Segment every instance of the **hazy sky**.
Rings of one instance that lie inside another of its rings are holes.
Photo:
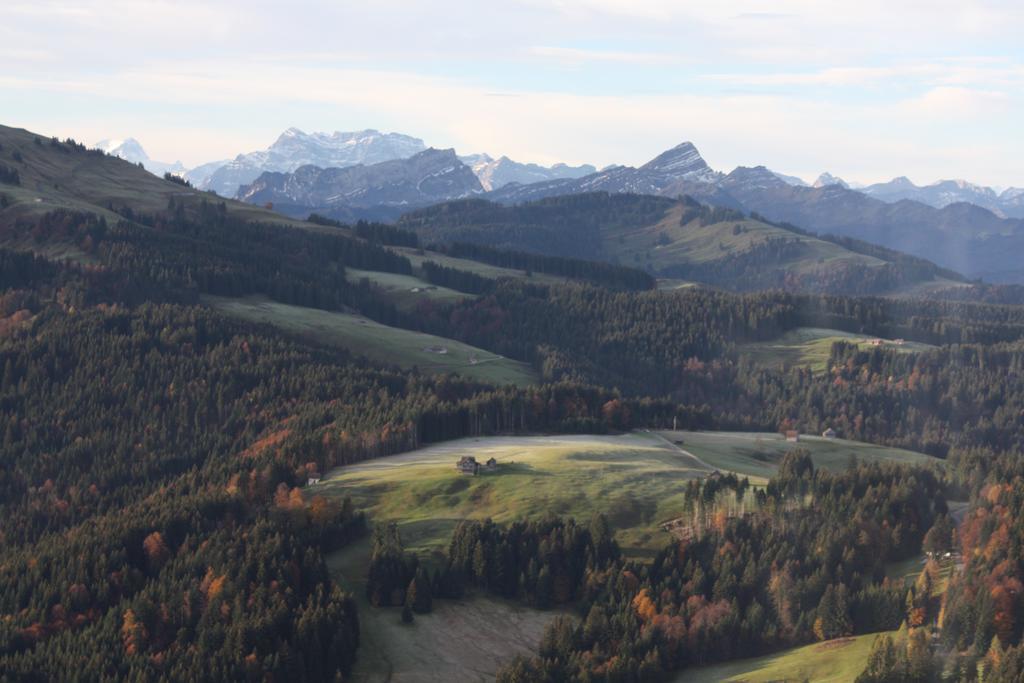
[[[625,0],[538,0],[398,2],[393,0],[197,2],[193,0],[3,0],[0,4],[0,122],[93,143],[102,138],[137,137],[154,159],[195,164],[266,147],[287,127],[324,131],[375,128],[412,134],[437,147],[454,147],[461,153],[484,151],[526,161],[638,164],[683,140],[692,140],[715,169],[760,164],[811,179],[825,169],[852,180],[875,181],[903,173],[919,183],[957,176],[988,184],[1024,186],[1024,1],[805,0],[684,2]]]

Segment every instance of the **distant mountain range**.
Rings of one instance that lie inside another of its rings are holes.
[[[241,186],[251,183],[265,172],[288,173],[308,164],[325,168],[338,168],[364,164],[374,164],[392,160],[409,158],[427,148],[421,139],[396,133],[384,133],[374,130],[327,133],[306,133],[296,128],[290,128],[282,133],[268,149],[238,155],[234,160],[205,164],[185,174],[185,178],[199,189],[212,190],[225,197],[235,197]]]
[[[136,164],[141,163],[146,170],[156,175],[161,176],[168,172],[176,174],[180,174],[186,170],[180,161],[170,163],[151,160],[139,142],[133,138],[127,138],[122,140],[103,140],[95,144],[95,148],[117,157]]]
[[[272,204],[276,210],[297,217],[307,217],[311,212],[348,221],[357,218],[394,219],[409,209],[452,199],[484,194],[484,189],[476,174],[458,158],[453,150],[426,149],[406,159],[395,159],[371,165],[359,164],[342,168],[323,168],[313,165],[304,165],[290,173],[265,172],[251,183],[240,188],[238,198],[254,204]]]
[[[873,184],[860,190],[870,196],[889,202],[895,202],[908,199],[941,208],[958,203],[969,203],[988,209],[1000,216],[1019,218],[1024,218],[1024,189],[1010,188],[998,193],[992,188],[973,184],[963,180],[944,180],[925,186],[918,186],[905,177],[900,177],[886,183]]]
[[[578,178],[595,173],[597,169],[591,165],[571,166],[561,163],[546,167],[537,164],[516,162],[505,156],[495,159],[486,154],[477,154],[459,158],[470,167],[477,176],[485,190],[491,191],[513,183],[528,184],[563,178]]]
[[[740,167],[727,174],[711,169],[691,142],[679,144],[639,167],[613,166],[598,170],[588,165],[572,167],[562,164],[546,167],[483,154],[458,156],[452,151],[431,150],[419,138],[374,130],[308,134],[294,128],[285,131],[268,149],[240,155],[233,160],[212,162],[183,173],[197,188],[259,204],[273,203],[277,210],[301,218],[314,211],[342,220],[366,219],[393,220],[406,211],[449,200],[477,195],[502,204],[529,202],[548,197],[596,192],[645,194],[671,197],[690,196],[704,203],[760,214],[771,220],[789,222],[806,229],[865,240],[922,257],[972,276],[995,282],[1024,282],[1024,267],[1016,256],[1024,246],[1024,190],[1015,188],[999,191],[961,181],[943,181],[921,187],[904,178],[862,187],[825,172],[812,183],[762,167]],[[135,140],[103,142],[106,151],[142,164],[155,173],[182,173],[181,165],[150,161]]]
[[[312,165],[323,169],[342,168],[359,165],[369,166],[389,161],[410,158],[428,148],[422,139],[398,133],[384,133],[371,129],[352,132],[306,133],[296,128],[289,128],[269,148],[239,155],[233,159],[207,162],[182,174],[197,189],[211,190],[225,197],[236,197],[241,186],[251,184],[265,172],[290,173],[304,166]],[[487,154],[474,154],[459,158],[477,175],[484,190],[493,190],[510,183],[526,184],[558,178],[574,178],[594,173],[597,168],[587,165],[573,167],[559,163],[550,167],[513,161],[504,155],[496,159]]]
[[[574,193],[513,205],[485,200],[489,195],[474,172],[451,150],[427,149],[409,158],[331,170],[308,165],[290,173],[264,173],[242,192],[247,202],[213,198],[205,192],[164,180],[123,159],[0,125],[1,166],[18,172],[0,178],[0,228],[8,228],[7,237],[21,240],[29,221],[66,210],[96,214],[113,226],[124,220],[150,231],[161,245],[165,235],[149,223],[159,216],[226,214],[227,218],[270,225],[310,228],[309,223],[285,218],[279,210],[298,215],[329,210],[347,220],[382,208],[401,216],[400,225],[417,231],[426,247],[435,242],[461,242],[627,265],[670,280],[665,286],[701,283],[732,290],[782,288],[791,291],[920,296],[963,299],[990,298],[1019,301],[1021,289],[973,286],[960,275],[917,258],[856,240],[817,235],[731,207],[706,205],[676,194],[678,189],[701,190],[735,204],[784,199],[783,206],[800,205],[799,193],[840,192],[880,206],[887,204],[834,185],[819,189],[790,186],[765,168],[739,169],[725,176],[707,167],[692,145],[679,145],[639,169],[619,167],[589,174],[592,183],[616,181],[622,188],[659,186],[668,197],[626,191]],[[63,257],[89,259],[91,240],[57,231]],[[198,258],[191,236],[182,243]],[[441,197],[461,198],[439,203]],[[991,212],[971,207],[991,218]]]
[[[765,167],[748,168],[740,167],[724,178],[717,187],[745,208],[777,221],[789,222],[811,230],[856,238],[925,258],[973,277],[980,277],[993,282],[1024,282],[1024,266],[1017,255],[1024,244],[1024,220],[1004,219],[987,209],[968,203],[950,204],[941,209],[916,201],[906,199],[890,203],[836,184],[819,187],[800,187],[787,184]]]
[[[1011,188],[998,191],[990,187],[977,185],[964,180],[942,180],[920,187],[903,175],[887,182],[865,185],[848,182],[827,172],[821,174],[811,185],[799,178],[775,172],[776,176],[792,186],[821,188],[831,185],[838,185],[846,189],[853,189],[885,202],[894,203],[904,200],[913,200],[939,209],[957,203],[969,203],[988,209],[1000,217],[1024,218],[1024,188]]]
[[[799,179],[781,175],[764,167],[739,167],[727,175],[710,169],[691,142],[676,146],[638,168],[619,166],[576,179],[561,179],[524,185],[512,184],[486,194],[486,198],[504,204],[531,202],[550,197],[591,192],[635,193],[675,197],[686,195],[705,203],[759,214],[771,220],[787,222],[805,229],[867,241],[934,261],[939,265],[994,282],[1024,283],[1024,267],[1018,255],[1024,247],[1024,220],[1004,217],[1005,211],[998,212],[972,203],[957,202],[938,207],[913,198],[887,202],[864,191],[852,189],[849,184],[830,174],[822,174],[811,187]],[[1001,193],[1010,202],[1024,202],[1024,192],[1012,190]]]

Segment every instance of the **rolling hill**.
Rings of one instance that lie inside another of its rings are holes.
[[[7,169],[17,174],[18,183],[0,182],[0,193],[5,199],[6,206],[0,210],[0,226],[11,226],[23,219],[33,219],[58,208],[86,212],[114,220],[139,214],[150,215],[166,210],[171,199],[186,206],[195,206],[208,199],[223,201],[229,214],[242,220],[307,227],[318,231],[322,228],[287,218],[257,206],[215,197],[186,185],[157,177],[138,165],[70,141],[60,141],[20,129],[0,125],[0,170]]]
[[[480,199],[447,203],[405,214],[398,225],[416,232],[425,244],[463,242],[569,257],[600,260],[640,268],[661,278],[700,282],[733,290],[748,290],[772,288],[854,294],[898,294],[911,288],[918,294],[929,289],[963,285],[962,277],[922,260],[855,241],[814,235],[785,224],[776,224],[732,209],[707,207],[689,198],[677,200],[653,196],[601,192],[548,198],[509,207]]]
[[[852,189],[840,180],[825,173],[812,188],[787,180],[763,166],[739,167],[726,175],[710,168],[690,142],[673,147],[640,167],[615,166],[580,178],[509,185],[488,193],[485,198],[499,203],[513,205],[556,196],[604,191],[615,193],[643,193],[675,198],[685,195],[711,205],[755,212],[777,221],[786,221],[814,231],[845,236],[899,250],[975,277],[998,283],[1024,283],[1024,274],[1016,257],[1022,246],[1024,223],[1019,217],[1020,190],[1008,190],[999,205],[965,203],[972,195],[954,192],[945,183],[932,187],[948,199],[940,203],[931,195],[911,194],[873,196],[873,192]]]

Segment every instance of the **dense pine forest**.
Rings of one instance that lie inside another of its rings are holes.
[[[0,680],[180,680],[346,680],[360,654],[360,615],[355,596],[342,590],[325,564],[328,552],[370,539],[366,598],[374,609],[404,606],[409,622],[439,602],[485,593],[537,609],[558,608],[535,654],[507,663],[500,681],[649,681],[681,669],[838,637],[904,628],[904,640],[878,640],[861,680],[1021,680],[1024,510],[1024,310],[993,292],[993,302],[798,294],[781,287],[741,295],[706,287],[660,291],[642,270],[531,252],[531,243],[512,234],[521,251],[496,241],[424,250],[419,267],[406,255],[425,242],[409,231],[440,211],[462,239],[492,209],[481,203],[426,211],[394,226],[255,222],[213,196],[185,202],[173,195],[156,210],[111,202],[91,212],[66,208],[0,222],[0,627]],[[911,449],[942,459],[942,466],[853,463],[840,472],[818,468],[800,449],[787,454],[768,483],[755,491],[735,477],[689,485],[688,499],[752,495],[755,503],[745,514],[717,517],[645,562],[621,553],[607,517],[458,524],[440,566],[407,552],[396,529],[378,526],[351,501],[322,497],[306,484],[332,469],[461,437],[506,434],[601,434],[658,428],[776,432],[798,426],[809,433],[835,427],[850,439]],[[312,310],[362,316],[404,330],[459,340],[531,365],[541,379],[534,387],[499,386],[452,375],[371,363],[359,354],[263,324],[242,323],[204,305],[207,297],[255,297]],[[824,369],[758,365],[743,350],[807,326],[934,345],[911,353],[841,342],[831,345]],[[516,221],[543,222],[555,207],[561,239],[576,241],[594,220],[618,227],[661,214],[669,201],[631,197],[620,206],[573,198],[510,211]],[[400,307],[368,278],[347,278],[347,269],[422,279],[463,295]],[[886,564],[954,551],[964,560],[939,596],[937,567],[930,562],[909,592],[885,579]],[[480,264],[523,273],[522,278],[486,276]],[[60,155],[87,154],[67,142]],[[961,519],[950,510],[953,500],[965,503]]]

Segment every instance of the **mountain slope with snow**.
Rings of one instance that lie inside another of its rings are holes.
[[[136,164],[141,164],[148,171],[161,177],[168,172],[175,174],[179,174],[185,171],[185,167],[178,161],[171,163],[156,161],[151,159],[138,141],[130,137],[123,139],[106,139],[96,143],[93,147],[108,154]]]
[[[281,134],[269,148],[240,155],[209,173],[207,164],[194,170],[204,169],[200,174],[191,172],[186,176],[201,189],[212,190],[223,196],[234,197],[241,186],[251,183],[264,172],[289,173],[303,166],[311,165],[323,168],[343,168],[359,164],[370,165],[397,159],[405,159],[425,150],[426,146],[422,139],[397,133],[382,133],[373,129],[352,132],[306,133],[296,128],[290,128]]]
[[[989,187],[982,186],[963,180],[942,180],[920,187],[905,177],[900,177],[884,183],[878,183],[865,187],[861,191],[871,196],[886,202],[895,202],[908,199],[941,208],[958,203],[968,203],[985,208],[1001,216],[1024,218],[1024,202],[1019,201],[1019,196],[1015,196],[1013,188],[999,193]]]
[[[277,210],[298,217],[305,217],[312,213],[347,219],[354,217],[396,218],[403,211],[447,200],[475,196],[483,193],[483,188],[473,171],[460,161],[453,150],[428,149],[406,159],[396,159],[369,165],[360,164],[343,168],[323,168],[307,164],[291,172],[265,172],[250,184],[239,189],[238,198],[249,203],[260,204],[272,203]]]

